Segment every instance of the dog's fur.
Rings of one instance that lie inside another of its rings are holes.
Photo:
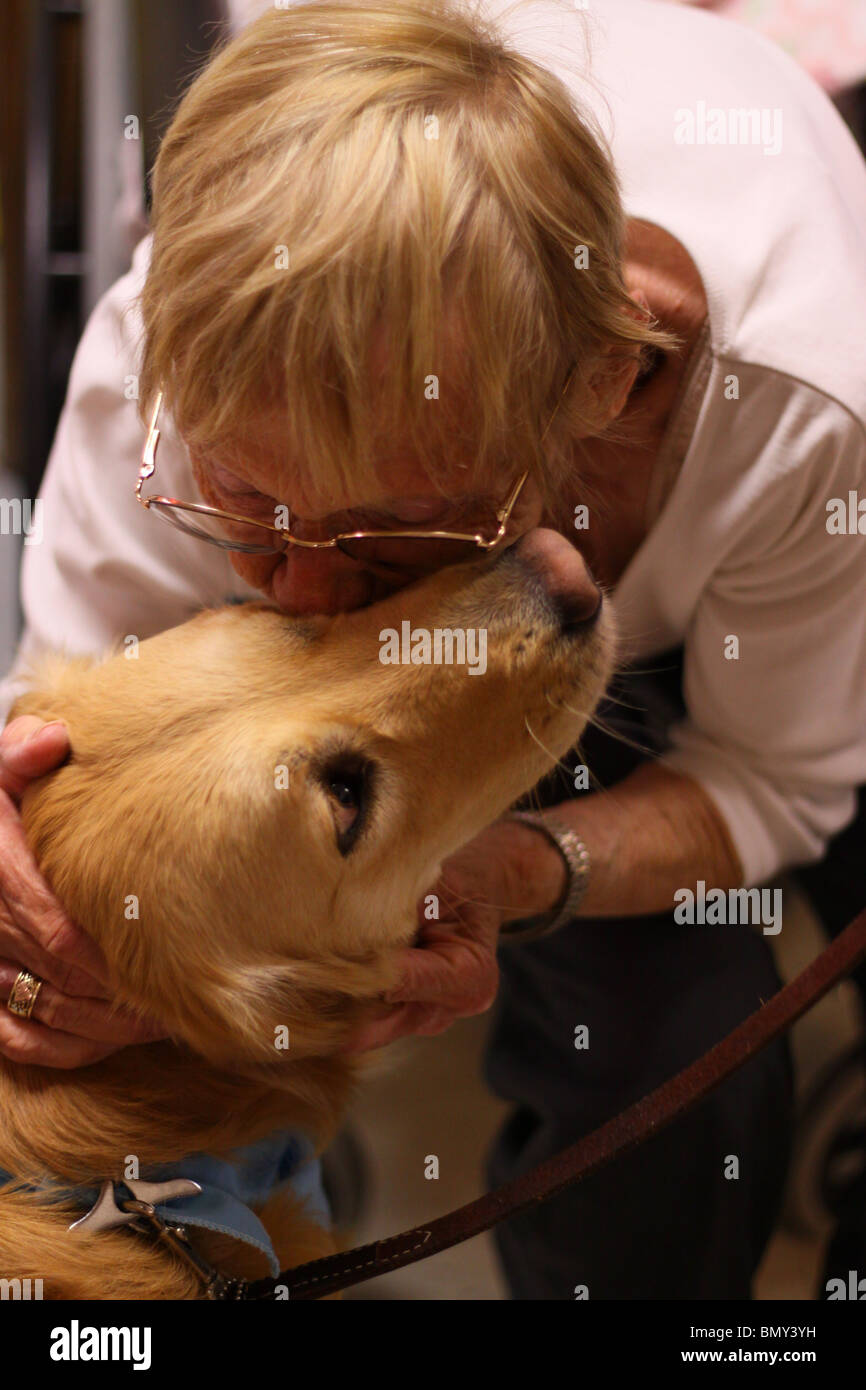
[[[106,955],[117,999],[164,1020],[173,1040],[125,1049],[74,1073],[0,1061],[0,1166],[24,1180],[96,1185],[105,1177],[122,1178],[125,1156],[136,1155],[142,1170],[200,1150],[222,1155],[281,1126],[297,1126],[325,1145],[342,1119],[358,1061],[336,1050],[355,1025],[378,1014],[377,994],[396,983],[395,957],[417,934],[417,902],[434,884],[441,861],[503,812],[575,743],[609,676],[612,639],[607,613],[592,627],[566,633],[538,575],[511,550],[496,563],[447,569],[371,608],[332,618],[293,620],[264,603],[210,610],[141,644],[134,660],[119,652],[99,663],[50,657],[13,711],[67,722],[73,751],[66,765],[31,785],[22,799],[23,824],[38,863],[70,915],[94,938]],[[127,1231],[70,1235],[65,1228],[80,1212],[9,1185],[0,1189],[0,1277],[42,1278],[45,1298],[197,1298],[200,1285],[175,1259]],[[408,618],[413,626],[488,629],[488,669],[482,678],[459,666],[385,666],[378,661],[379,632]],[[261,1212],[283,1267],[329,1252],[333,1239],[281,1195]],[[327,790],[332,776],[373,763],[369,808],[354,848],[341,854],[336,838],[344,813]],[[224,1237],[195,1231],[195,1244],[227,1273],[257,1278],[266,1271],[257,1252]],[[289,1050],[275,1050],[275,1029],[289,1027]],[[280,766],[288,768],[288,788],[278,787]]]

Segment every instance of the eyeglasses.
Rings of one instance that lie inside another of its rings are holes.
[[[495,520],[486,536],[481,529],[472,531],[411,528],[396,530],[354,530],[314,540],[292,534],[291,525],[282,527],[206,505],[155,494],[144,496],[141,487],[154,473],[160,432],[157,423],[164,395],[160,389],[156,397],[135,489],[136,498],[141,504],[183,532],[229,551],[260,555],[284,553],[290,545],[306,549],[337,549],[368,569],[394,574],[436,568],[470,558],[475,552],[492,550],[504,539],[509,521],[528,476],[528,470],[516,481],[503,504],[495,511]],[[540,439],[545,438],[574,374],[573,363],[562,392]],[[426,543],[421,552],[415,544],[419,540]]]

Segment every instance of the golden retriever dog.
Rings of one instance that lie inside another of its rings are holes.
[[[333,617],[294,619],[263,602],[213,609],[141,643],[134,660],[119,651],[100,661],[47,657],[13,711],[67,722],[72,753],[64,765],[31,785],[22,801],[23,825],[37,862],[66,909],[106,954],[116,999],[163,1020],[171,1039],[121,1050],[97,1064],[71,1072],[0,1061],[0,1167],[16,1180],[0,1187],[0,1278],[42,1279],[45,1299],[177,1299],[202,1297],[201,1283],[170,1251],[126,1229],[68,1233],[81,1208],[45,1195],[46,1180],[62,1189],[123,1179],[125,1157],[136,1155],[141,1173],[198,1152],[220,1156],[293,1125],[325,1147],[342,1121],[362,1059],[339,1050],[354,1027],[382,1013],[381,993],[397,983],[399,954],[418,934],[418,902],[435,883],[441,861],[503,813],[576,743],[611,674],[612,620],[575,549],[555,532],[534,530],[495,559],[440,570],[368,608]],[[467,665],[382,663],[382,632],[410,629],[487,631],[487,668],[474,674]],[[333,1237],[305,1214],[289,1189],[259,1210],[283,1269],[333,1250]],[[218,1232],[194,1231],[193,1245],[225,1274],[256,1279],[266,1273],[260,1252]]]

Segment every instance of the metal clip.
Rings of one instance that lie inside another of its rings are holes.
[[[85,1229],[94,1232],[110,1229],[129,1224],[136,1219],[136,1213],[128,1210],[130,1203],[119,1205],[115,1193],[115,1183],[107,1179],[102,1185],[97,1200],[88,1212],[69,1226],[68,1231]],[[138,1180],[124,1180],[124,1184],[133,1194],[136,1201],[153,1207],[186,1196],[198,1195],[202,1189],[198,1183],[187,1179],[177,1179],[162,1183],[150,1183]]]
[[[70,1231],[88,1230],[96,1232],[129,1225],[139,1234],[152,1235],[174,1253],[199,1279],[209,1300],[236,1300],[245,1298],[247,1281],[222,1274],[192,1248],[183,1224],[170,1225],[157,1214],[156,1206],[184,1196],[196,1195],[202,1191],[200,1185],[192,1180],[178,1179],[162,1183],[153,1183],[125,1179],[124,1184],[133,1194],[133,1199],[118,1201],[113,1180],[103,1182],[97,1201],[87,1213],[69,1226]]]

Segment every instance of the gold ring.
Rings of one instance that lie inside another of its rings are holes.
[[[7,1001],[7,1007],[9,1011],[18,1016],[27,1019],[32,1015],[43,981],[28,971],[22,969],[17,976]]]

